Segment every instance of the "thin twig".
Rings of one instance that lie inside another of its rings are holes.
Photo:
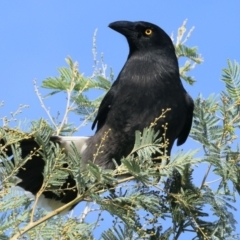
[[[75,199],[61,207],[48,214],[40,219],[34,222],[29,222],[29,224],[18,232],[18,233],[13,236],[10,240],[18,240],[18,238],[31,229],[46,221],[54,216],[55,216],[60,213],[72,206],[84,199],[85,195],[87,195],[90,191],[91,193],[92,188],[95,188],[96,186],[96,184],[95,184],[87,190],[83,195],[78,195]]]
[[[82,200],[83,196],[79,196],[72,201],[61,207],[50,213],[38,220],[34,222],[30,222],[27,226],[22,229],[9,240],[18,240],[19,237],[31,229],[46,221],[47,220],[60,213],[69,207],[77,203]]]
[[[67,121],[69,110],[71,95],[71,93],[72,89],[68,89],[70,90],[67,90],[67,100],[66,104],[65,111],[63,118],[59,127],[57,127],[56,135],[59,135],[64,125]]]
[[[222,180],[222,177],[218,178],[218,179],[204,183],[208,185],[209,184],[210,184],[214,183],[220,180]]]
[[[54,125],[54,126],[57,130],[57,126],[50,113],[50,112],[46,107],[43,101],[43,99],[39,91],[36,80],[33,80],[35,92],[40,102],[41,107],[44,109],[48,116],[48,117],[53,125]]]
[[[200,186],[200,188],[201,190],[204,185],[207,177],[210,171],[212,164],[209,164],[209,165],[204,177]]]

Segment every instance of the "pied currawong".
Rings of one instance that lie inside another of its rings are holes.
[[[105,169],[114,169],[115,165],[112,160],[114,158],[119,165],[122,157],[127,156],[133,148],[135,139],[135,133],[137,130],[142,131],[152,123],[155,119],[161,115],[163,109],[171,108],[165,117],[158,120],[154,128],[160,132],[160,137],[163,132],[162,124],[168,124],[166,135],[169,143],[167,148],[167,152],[170,157],[172,145],[176,139],[178,145],[184,144],[190,132],[192,121],[194,105],[192,99],[185,90],[180,79],[179,72],[179,68],[174,46],[169,36],[159,27],[151,23],[141,21],[137,22],[121,21],[110,23],[109,27],[125,36],[129,46],[129,54],[126,62],[115,81],[101,102],[97,115],[93,123],[92,128],[96,127],[96,133],[90,137],[75,137],[53,136],[49,139],[65,148],[66,153],[71,150],[70,144],[73,142],[80,153],[83,169],[87,162],[93,160],[93,154],[97,152],[97,147],[100,143],[106,131],[109,136],[105,139],[103,152],[97,155],[94,162]],[[25,163],[16,175],[20,180],[18,185],[27,191],[36,194],[42,186],[43,180],[43,171],[45,163],[40,154],[39,156],[33,156],[32,160]],[[58,206],[69,202],[75,198],[77,194],[76,191],[65,191],[57,196],[54,192],[44,192],[42,197],[53,201],[46,201],[45,207],[57,208]],[[27,156],[33,148],[38,146],[33,138],[21,140],[20,145],[22,152],[22,157]],[[62,187],[70,186],[74,187],[76,181],[69,176],[66,183]],[[6,152],[11,155],[11,149]],[[4,144],[3,138],[0,143]]]

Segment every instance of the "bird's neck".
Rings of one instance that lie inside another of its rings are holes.
[[[124,76],[130,76],[130,74],[141,81],[143,81],[142,77],[146,77],[147,76],[152,79],[155,78],[160,80],[171,76],[175,79],[179,79],[179,68],[177,59],[174,50],[170,49],[171,50],[153,49],[148,49],[145,51],[135,51],[129,54],[128,59],[122,71],[122,72],[129,73]]]

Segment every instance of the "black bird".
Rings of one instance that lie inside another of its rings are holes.
[[[174,46],[169,36],[159,27],[151,23],[141,21],[137,22],[121,21],[110,23],[109,27],[125,36],[129,45],[129,54],[125,64],[111,88],[105,96],[100,105],[96,118],[93,123],[92,128],[97,127],[96,134],[89,138],[76,137],[72,138],[54,136],[50,139],[65,147],[70,145],[69,142],[74,142],[82,156],[83,167],[89,161],[93,161],[93,154],[95,154],[103,136],[107,133],[107,137],[104,142],[103,151],[94,157],[94,162],[105,169],[115,169],[112,159],[115,159],[119,165],[122,157],[127,156],[131,151],[134,145],[136,130],[142,130],[150,125],[155,119],[161,115],[163,109],[172,109],[166,113],[166,117],[158,120],[154,130],[160,130],[160,137],[163,132],[163,124],[168,124],[166,135],[169,143],[167,150],[169,157],[175,140],[177,139],[177,145],[183,144],[186,140],[189,134],[191,128],[194,106],[193,101],[184,88],[180,79],[179,68]],[[23,172],[21,169],[17,175],[22,181],[18,185],[34,194],[40,189],[43,179],[42,174],[44,166],[43,160],[40,157],[33,162],[25,164]],[[62,203],[66,203],[72,200],[76,197],[76,193],[67,192],[63,195],[57,196],[53,193],[47,191],[44,196],[50,199],[54,199]],[[20,143],[24,153],[29,153],[30,140]],[[74,181],[70,176],[69,181],[74,185]]]
[[[103,167],[113,169],[114,165],[111,159],[113,158],[120,164],[120,158],[129,154],[133,147],[135,139],[135,130],[142,130],[153,122],[155,118],[159,117],[163,109],[171,108],[165,118],[159,119],[155,128],[163,132],[162,124],[168,123],[168,127],[166,136],[169,140],[168,151],[169,156],[174,142],[177,138],[177,145],[183,144],[187,138],[191,128],[194,105],[192,99],[185,90],[181,82],[179,74],[179,68],[174,46],[169,36],[159,27],[153,24],[141,21],[140,22],[118,21],[110,24],[109,27],[125,36],[129,45],[129,54],[126,62],[118,77],[104,98],[100,105],[97,116],[93,123],[92,128],[97,124],[97,130],[95,135],[87,141],[87,147],[82,155],[84,160],[92,159],[92,153],[96,152],[96,146],[100,141],[105,132],[111,129],[104,144],[106,146],[103,153],[97,157],[97,163]]]

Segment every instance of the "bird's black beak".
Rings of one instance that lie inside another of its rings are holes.
[[[122,34],[127,37],[135,30],[135,26],[134,22],[126,21],[117,21],[112,23],[111,24],[110,22],[109,27],[112,29]]]

